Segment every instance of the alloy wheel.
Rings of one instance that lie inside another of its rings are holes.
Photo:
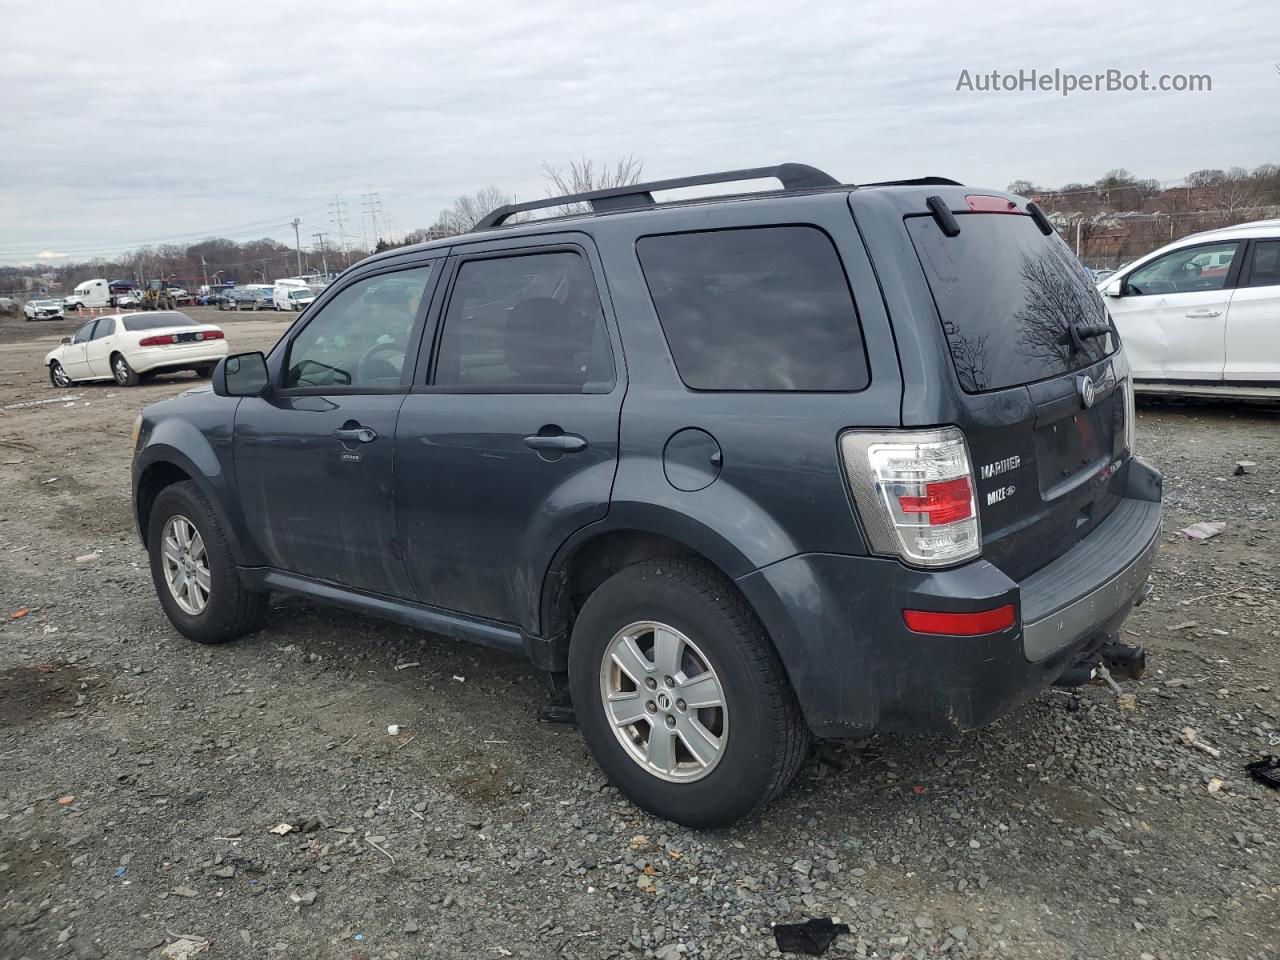
[[[693,782],[709,775],[723,756],[728,737],[728,712],[722,685],[709,659],[690,638],[669,625],[652,621],[639,621],[622,628],[607,645],[600,669],[599,687],[605,713],[615,735],[631,759],[655,777],[672,782]]]
[[[174,515],[168,519],[162,531],[161,544],[164,575],[169,590],[174,600],[186,614],[199,616],[208,606],[211,587],[211,573],[203,539],[193,523],[186,516]]]

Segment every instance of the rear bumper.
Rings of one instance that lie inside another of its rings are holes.
[[[215,363],[227,355],[228,351],[226,339],[194,342],[189,345],[176,345],[147,348],[135,352],[128,357],[130,365],[139,373],[169,369],[182,369],[198,365]]]
[[[890,559],[822,554],[801,554],[739,578],[738,585],[759,614],[774,641],[811,728],[820,737],[850,737],[890,731],[907,733],[957,731],[985,726],[1032,697],[1116,634],[1140,596],[1158,546],[1161,517],[1158,474],[1134,460],[1131,467],[1141,475],[1116,510],[1070,552],[1019,583],[983,559],[949,570],[922,572]],[[911,632],[901,618],[904,609],[964,612],[992,609],[1011,602],[1019,614],[1014,626],[1002,632],[974,637],[935,636]]]

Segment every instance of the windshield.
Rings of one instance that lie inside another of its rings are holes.
[[[946,237],[931,216],[906,217],[906,224],[935,300],[961,385],[968,392],[994,390],[1059,376],[1096,363],[1115,349],[1114,334],[1084,338],[1072,335],[1071,327],[1110,326],[1105,306],[1083,267],[1058,235],[1044,236],[1029,216],[1001,214],[958,214],[961,231],[956,237]]]
[[[312,298],[315,296],[314,292],[308,289],[299,289],[290,292],[289,296],[294,299],[308,298]]]

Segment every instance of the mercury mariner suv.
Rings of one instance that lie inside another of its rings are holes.
[[[148,407],[139,418],[132,471],[135,509],[161,605],[179,632],[203,644],[234,640],[262,624],[270,592],[287,593],[525,655],[563,685],[589,749],[613,782],[641,808],[690,826],[726,825],[779,795],[798,770],[812,737],[845,738],[880,732],[965,731],[994,721],[1051,684],[1080,685],[1105,665],[1119,678],[1141,672],[1143,651],[1117,643],[1120,625],[1144,593],[1161,521],[1161,475],[1133,456],[1133,390],[1124,350],[1099,293],[1041,211],[1021,197],[935,178],[851,186],[807,165],[787,164],[601,190],[499,208],[466,234],[388,251],[363,260],[323,291],[268,353],[241,353],[219,363],[210,386]],[[673,200],[668,191],[770,177],[782,186],[772,192]]]

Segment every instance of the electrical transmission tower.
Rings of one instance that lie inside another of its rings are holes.
[[[345,267],[350,267],[351,261],[350,245],[346,235],[346,225],[349,221],[346,201],[335,195],[334,200],[329,203],[330,213],[330,221],[336,225],[339,241],[339,245],[344,252],[345,260]]]
[[[368,192],[362,196],[362,211],[367,217],[372,230],[372,238],[375,246],[381,238],[378,227],[378,218],[382,212],[382,206],[380,195],[372,190],[371,185]]]
[[[316,242],[316,246],[322,261],[322,270],[327,283],[328,278],[327,255],[327,245],[324,238],[328,235],[324,232],[318,232],[312,235]]]

